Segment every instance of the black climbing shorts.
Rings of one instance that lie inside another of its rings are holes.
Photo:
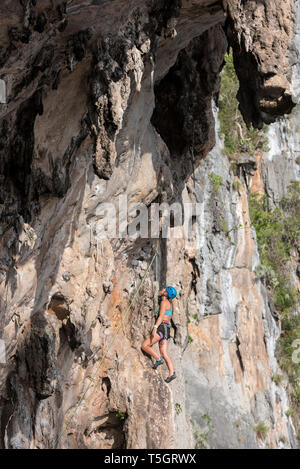
[[[166,340],[170,339],[170,327],[163,323],[161,323],[157,329],[157,333],[159,334],[160,338],[160,340],[166,339]]]

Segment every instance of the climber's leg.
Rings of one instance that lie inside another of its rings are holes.
[[[151,336],[148,336],[144,342],[141,347],[144,352],[145,352],[156,359],[156,360],[160,360],[160,358],[159,356],[151,347],[160,340],[162,339],[160,337],[156,332],[153,339]]]
[[[168,340],[164,339],[160,342],[159,346],[161,355],[164,359],[168,367],[169,371],[169,376],[173,375],[174,371],[174,367],[171,359],[168,354],[167,349],[168,351]]]

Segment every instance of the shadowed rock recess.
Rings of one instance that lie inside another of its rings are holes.
[[[0,448],[106,448],[219,448],[296,447],[297,442],[291,418],[285,414],[290,406],[286,389],[271,379],[279,371],[274,349],[280,333],[280,322],[271,308],[267,290],[253,272],[259,261],[255,232],[248,220],[248,181],[243,181],[238,192],[231,189],[234,178],[215,128],[218,123],[216,106],[224,57],[228,47],[232,47],[235,67],[240,83],[238,98],[245,122],[259,128],[292,111],[297,102],[296,87],[299,46],[295,26],[299,2],[291,0],[68,0],[1,0],[0,13],[0,339],[4,342],[6,359],[0,362]],[[193,222],[195,243],[185,243],[185,239],[119,239],[97,240],[96,229],[102,202],[113,202],[118,213],[120,195],[127,196],[128,204],[160,202],[199,202],[200,218]],[[154,372],[150,361],[139,348],[153,324],[158,288],[168,282],[180,290],[174,313],[175,336],[168,344],[178,377],[169,385],[165,383],[166,367]],[[277,192],[278,178],[286,185],[296,174],[279,172],[270,164],[264,169],[264,183],[270,192]],[[111,340],[158,246],[158,256],[111,348]],[[209,179],[212,172],[222,177],[222,188],[216,192]],[[72,420],[68,421],[80,397],[89,384],[89,389]],[[263,421],[268,428],[264,438],[253,428]],[[256,180],[262,181],[261,166],[254,166]],[[298,122],[290,120],[290,126],[296,130]],[[107,355],[94,377],[103,354]]]

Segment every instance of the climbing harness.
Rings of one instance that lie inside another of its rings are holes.
[[[170,338],[170,330],[171,326],[170,323],[166,322],[167,321],[162,321],[160,325],[158,327],[156,332],[161,338],[160,340],[164,339],[167,340]],[[166,310],[164,314],[171,317],[172,316],[172,311],[170,310]],[[159,314],[159,309],[158,309],[156,318],[158,318]],[[170,312],[171,314],[167,314],[167,312]]]
[[[163,339],[168,340],[170,337],[170,329],[171,325],[164,321],[162,321],[162,322],[159,327],[158,326],[157,332],[160,336],[162,340]]]
[[[80,405],[84,399],[88,391],[91,387],[96,381],[94,379],[97,374],[109,351],[112,346],[119,331],[123,325],[134,302],[146,278],[157,255],[157,250],[156,250],[148,267],[129,305],[127,309],[122,317],[121,321],[111,341],[101,359],[97,367],[95,372],[90,379],[90,382],[85,389],[82,394],[66,424],[64,425],[55,442],[52,449],[56,448],[63,435],[63,434],[70,424]]]

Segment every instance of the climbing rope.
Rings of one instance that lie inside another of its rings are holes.
[[[192,141],[192,145],[190,147],[192,166],[193,178],[194,188],[194,192],[196,189],[195,172],[195,168],[194,147],[194,130],[195,124],[193,120],[193,124]]]
[[[80,405],[84,399],[88,391],[93,384],[94,379],[98,372],[102,364],[114,342],[117,335],[119,331],[123,325],[134,302],[146,278],[157,255],[157,250],[156,250],[148,267],[127,309],[122,317],[122,319],[110,343],[100,361],[97,367],[95,372],[92,376],[90,382],[83,392],[83,393],[76,405],[67,422],[63,427],[54,444],[52,450],[56,448],[64,433],[70,424]]]
[[[192,145],[190,148],[190,149],[192,157],[192,167],[193,175],[194,191],[196,187],[195,175],[195,171],[194,156],[194,149]]]

